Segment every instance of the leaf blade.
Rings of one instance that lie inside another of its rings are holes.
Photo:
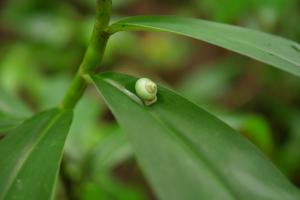
[[[121,126],[127,134],[143,169],[151,184],[160,199],[250,199],[299,199],[299,191],[268,161],[264,157],[255,147],[222,122],[198,107],[172,92],[160,86],[157,103],[150,107],[142,106],[131,97],[136,79],[128,76],[110,73],[107,73],[93,77],[94,83],[106,100]]]
[[[298,76],[300,76],[300,45],[297,43],[280,37],[245,28],[197,19],[179,17],[177,16],[135,16],[122,19],[111,25],[108,31],[112,33],[120,31],[134,30],[137,31],[164,31],[178,34],[194,38],[200,40],[222,47],[249,57],[265,63]]]
[[[53,191],[61,157],[65,139],[72,119],[72,113],[68,111],[61,111],[57,109],[53,109],[38,114],[26,121],[10,133],[4,139],[0,141],[0,164],[1,168],[0,173],[0,199],[50,199],[53,194]]]

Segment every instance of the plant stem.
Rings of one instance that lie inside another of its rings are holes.
[[[73,109],[82,96],[88,84],[84,77],[85,75],[89,74],[93,74],[98,66],[102,60],[104,53],[107,41],[110,35],[104,30],[108,25],[110,19],[112,3],[112,0],[97,0],[96,11],[96,19],[93,30],[92,36],[88,47],[86,51],[82,62],[63,99],[60,105],[61,109]]]

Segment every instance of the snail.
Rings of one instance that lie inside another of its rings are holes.
[[[135,84],[135,89],[137,96],[141,98],[145,104],[146,105],[151,105],[157,101],[157,87],[156,83],[151,80],[147,78],[141,78],[137,80]]]

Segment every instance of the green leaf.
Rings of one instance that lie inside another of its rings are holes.
[[[31,200],[51,199],[53,192],[62,154],[63,148],[72,118],[72,113],[69,111],[62,111],[58,109],[53,109],[38,114],[27,120],[0,141],[0,199]]]
[[[96,181],[84,183],[81,187],[80,198],[82,200],[136,200],[145,200],[147,199],[144,194],[140,191],[140,189],[130,185],[128,183],[123,183],[111,177],[107,176],[107,174],[101,174],[103,180]]]
[[[297,174],[300,168],[300,129],[299,118],[300,116],[299,113],[297,119],[293,119],[292,123],[293,123],[287,140],[282,146],[279,150],[279,151],[276,157],[278,166],[282,169],[285,174],[290,177],[297,176]]]
[[[26,117],[32,113],[29,110],[19,98],[5,90],[1,88],[0,89],[0,116],[1,118],[1,113],[4,113],[8,115],[17,117],[19,118]]]
[[[22,101],[12,94],[1,88],[0,89],[0,138],[7,134],[9,130],[10,130],[16,127],[24,121],[25,117],[27,117],[30,113],[29,109],[24,105]]]
[[[151,106],[144,106],[134,93],[134,84],[137,79],[129,76],[113,73],[105,73],[91,77],[105,99],[121,126],[127,134],[143,170],[151,185],[160,199],[168,200],[221,199],[242,199],[251,200],[255,199],[290,200],[300,198],[299,190],[291,184],[257,148],[242,136],[218,119],[192,103],[168,89],[159,85],[158,101]]]
[[[82,200],[97,200],[102,199],[125,200],[138,200],[147,199],[142,189],[135,184],[122,180],[115,176],[113,172],[117,167],[122,166],[122,164],[130,158],[132,158],[133,153],[127,139],[123,133],[118,126],[109,131],[105,131],[104,135],[95,147],[89,154],[84,164],[84,170],[89,172],[88,175],[89,182],[82,184],[82,188],[81,197]]]
[[[101,173],[112,170],[113,168],[132,157],[133,154],[131,146],[129,144],[127,139],[118,126],[111,133],[107,133],[100,141],[90,154],[90,161],[85,163],[89,166],[89,173],[95,178],[102,178]]]
[[[232,84],[233,80],[237,78],[241,73],[242,68],[238,65],[244,65],[244,61],[236,57],[229,57],[231,58],[226,58],[220,61],[214,62],[207,65],[196,67],[196,70],[193,70],[185,75],[183,77],[181,81],[177,87],[181,94],[196,103],[206,104],[224,96]]]
[[[172,16],[138,16],[134,17],[129,17],[121,20],[113,24],[113,25],[107,30],[112,33],[120,31],[134,30],[143,31],[165,31],[187,36],[197,39],[205,41],[210,43],[233,51],[242,54],[273,66],[296,75],[300,77],[300,45],[295,42],[279,37],[257,31],[234,26],[197,19],[187,18]]]
[[[20,118],[13,117],[5,113],[0,112],[0,138],[2,134],[6,135],[7,132],[12,129],[18,126],[23,120],[24,119]]]
[[[267,121],[261,116],[257,114],[241,113],[229,113],[222,111],[215,111],[217,112],[213,112],[216,116],[236,130],[240,132],[244,135],[257,146],[266,154],[270,156],[273,152],[274,148],[274,143],[271,132],[270,127]]]

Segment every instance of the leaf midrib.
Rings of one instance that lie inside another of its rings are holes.
[[[238,200],[237,194],[232,190],[223,177],[220,173],[218,173],[214,166],[211,162],[207,160],[203,154],[199,154],[200,150],[196,150],[192,145],[187,144],[190,140],[182,134],[179,133],[181,132],[174,127],[167,121],[162,119],[155,113],[150,112],[150,115],[163,127],[171,134],[169,135],[173,135],[177,142],[177,144],[180,144],[186,151],[191,153],[190,154],[191,156],[197,158],[195,159],[198,163],[198,159],[200,158],[206,166],[212,173],[221,184],[222,185],[226,188],[228,192],[233,198]]]
[[[176,129],[165,120],[161,119],[154,111],[150,111],[146,110],[145,113],[146,113],[158,123],[163,128],[170,134],[168,135],[174,136],[174,138],[181,147],[187,151],[185,152],[191,152],[187,154],[189,154],[193,157],[195,158],[197,164],[198,166],[198,159],[200,158],[206,166],[209,171],[210,169],[212,175],[219,181],[219,183],[225,187],[232,198],[237,200],[239,199],[237,194],[233,191],[227,183],[227,182],[223,181],[222,176],[219,172],[218,174],[217,171],[211,162],[208,161],[203,155],[198,153],[198,151],[193,148],[189,145],[186,143],[190,140],[189,139],[179,133],[180,131]],[[99,78],[122,93],[123,95],[127,97],[127,95],[123,93],[124,92],[114,85],[110,84],[110,83],[109,79],[98,77]]]

